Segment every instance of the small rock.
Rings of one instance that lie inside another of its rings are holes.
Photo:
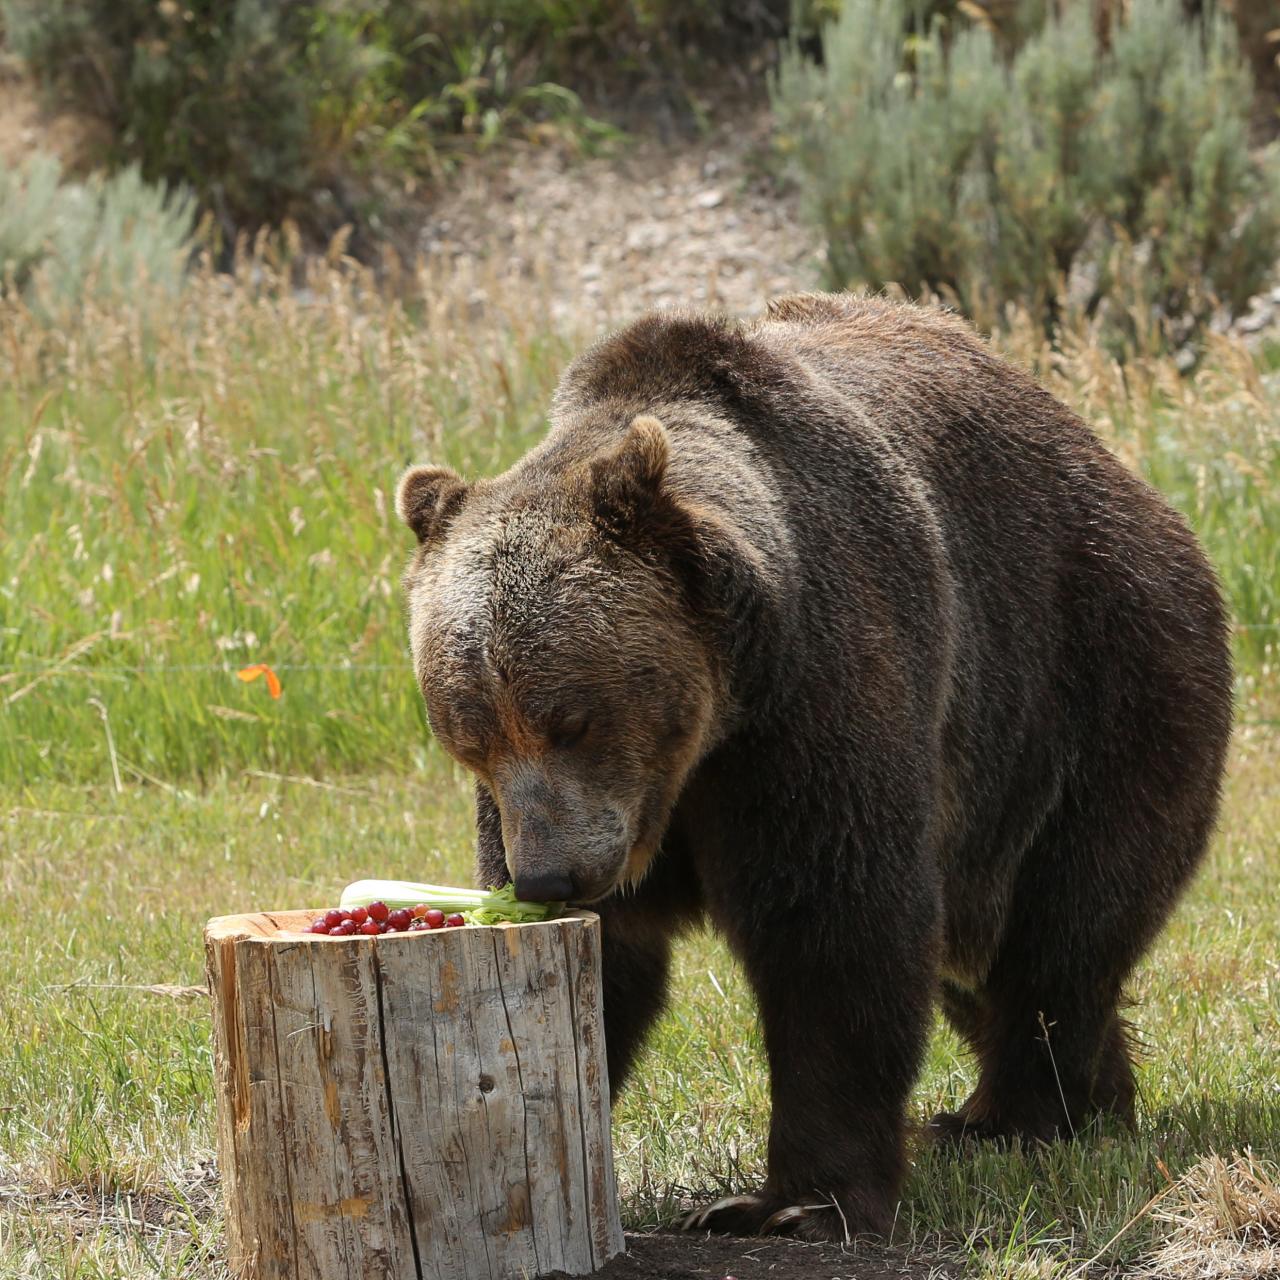
[[[663,247],[670,238],[670,231],[662,225],[638,223],[629,229],[626,236],[626,247],[632,250],[651,250]]]
[[[705,209],[713,209],[723,203],[724,197],[723,192],[715,187],[698,195],[694,202],[697,207]]]
[[[1274,312],[1269,308],[1256,308],[1238,319],[1234,326],[1239,333],[1250,334],[1260,332],[1271,324],[1274,318]]]

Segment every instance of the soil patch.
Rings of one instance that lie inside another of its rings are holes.
[[[54,155],[71,174],[83,174],[101,162],[107,154],[110,142],[109,132],[103,123],[71,111],[46,112],[41,106],[35,86],[0,52],[0,165],[14,169],[25,164],[33,152],[42,151]]]
[[[762,162],[770,125],[767,110],[757,107],[697,139],[665,144],[655,139],[631,138],[611,156],[579,159],[552,148],[525,147],[473,163],[425,214],[417,247],[425,256],[463,268],[481,264],[511,282],[536,280],[554,316],[595,325],[619,323],[650,309],[675,306],[717,309],[738,315],[758,314],[772,295],[815,287],[821,276],[820,242],[800,216],[798,195],[770,179]]]
[[[610,155],[583,159],[554,146],[517,144],[464,166],[444,192],[423,210],[417,236],[406,249],[463,271],[476,270],[476,277],[542,299],[554,320],[594,331],[616,327],[649,310],[676,307],[712,310],[743,317],[761,314],[769,297],[824,287],[822,235],[804,219],[797,188],[773,177],[768,157],[772,124],[767,104],[742,102],[718,114],[719,124],[694,139],[630,136]],[[1272,328],[1280,317],[1280,286],[1263,290],[1229,328],[1246,339]],[[486,289],[476,288],[478,306]]]
[[[862,1245],[812,1244],[782,1238],[746,1239],[708,1235],[660,1233],[634,1233],[626,1235],[627,1253],[610,1261],[597,1275],[603,1280],[902,1280],[943,1280],[961,1275],[959,1271],[936,1260],[915,1259]]]

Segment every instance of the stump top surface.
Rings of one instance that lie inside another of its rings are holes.
[[[223,916],[209,920],[205,928],[206,941],[278,942],[293,944],[303,941],[320,945],[350,943],[385,943],[391,939],[415,940],[440,934],[459,934],[459,930],[424,930],[410,933],[405,931],[376,935],[355,934],[337,937],[309,932],[311,921],[324,914],[326,908],[271,911]],[[553,920],[527,923],[505,923],[488,926],[466,926],[468,932],[474,933],[480,929],[542,929],[559,925],[584,923],[597,920],[595,913],[572,908]]]

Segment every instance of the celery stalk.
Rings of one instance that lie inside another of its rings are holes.
[[[496,891],[440,886],[422,883],[384,880],[361,880],[348,885],[341,895],[340,906],[347,909],[381,900],[393,908],[423,905],[440,909],[446,913],[460,913],[471,923],[482,924],[539,922],[555,918],[564,909],[561,903],[531,903],[517,900],[511,883]]]

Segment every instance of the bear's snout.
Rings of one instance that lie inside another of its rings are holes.
[[[552,838],[547,823],[527,820],[516,824],[521,833],[508,848],[507,864],[518,899],[530,902],[564,902],[576,897],[580,891],[580,879],[562,841]],[[531,830],[542,833],[541,838],[531,835]]]
[[[564,826],[549,832],[544,839],[530,838],[530,829],[548,831],[545,823],[527,821],[518,824],[523,831],[507,848],[507,863],[519,900],[535,902],[589,902],[611,893],[625,864],[627,845],[612,831],[596,831],[591,825],[570,819]]]
[[[552,871],[542,871],[532,874],[519,875],[514,882],[516,895],[520,900],[530,902],[564,902],[575,896],[575,886],[572,876],[564,872]]]
[[[545,769],[526,761],[502,771],[494,791],[501,817],[507,867],[520,900],[590,902],[611,892],[623,871],[630,845],[630,831],[620,808],[597,796],[588,795],[572,777],[551,777]]]

